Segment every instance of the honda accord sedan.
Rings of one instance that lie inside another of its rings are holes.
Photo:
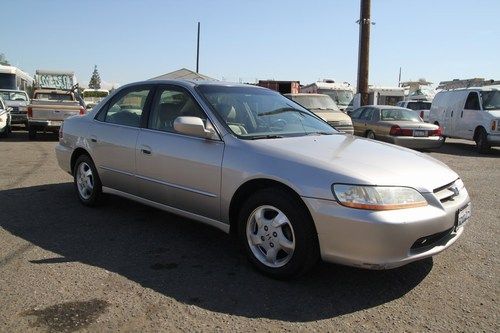
[[[77,196],[82,204],[89,206],[98,204],[104,192],[113,194],[211,225],[237,237],[250,262],[262,272],[276,278],[290,278],[308,271],[320,258],[325,261],[372,269],[389,269],[437,254],[451,245],[460,237],[471,214],[470,199],[462,181],[456,173],[442,163],[419,152],[338,132],[320,118],[301,106],[277,93],[261,87],[200,81],[161,81],[134,83],[121,87],[85,115],[68,118],[62,126],[56,152],[60,167],[72,175]]]

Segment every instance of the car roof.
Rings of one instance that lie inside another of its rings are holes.
[[[329,97],[329,96],[325,94],[309,93],[288,93],[283,95],[293,97],[304,96],[324,96]]]
[[[366,105],[361,107],[370,107],[380,109],[398,109],[409,110],[409,109],[397,106],[387,105]]]
[[[219,81],[209,80],[195,80],[173,79],[175,80],[167,79],[156,79],[154,80],[149,80],[131,83],[125,86],[140,84],[175,84],[185,86],[193,87],[207,85],[213,86],[236,87],[251,87],[267,89],[256,85],[236,83],[232,82]]]

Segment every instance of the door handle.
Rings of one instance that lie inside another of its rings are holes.
[[[151,155],[152,152],[150,147],[148,146],[142,145],[140,150],[142,151],[140,152],[146,155]]]
[[[451,113],[451,117],[453,117],[453,110]]]
[[[461,113],[461,119],[463,116],[463,110]]]
[[[97,141],[97,137],[93,135],[91,136],[90,137],[90,141],[96,143]]]

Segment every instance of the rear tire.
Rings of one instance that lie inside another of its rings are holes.
[[[79,200],[83,204],[87,206],[96,206],[99,202],[102,195],[102,185],[96,168],[90,156],[86,155],[81,155],[77,160],[73,169],[74,183],[75,190]]]
[[[369,130],[366,133],[366,138],[374,140],[376,139],[375,134],[373,131]]]
[[[477,133],[475,137],[476,146],[476,150],[481,154],[488,153],[490,146],[488,143],[487,138],[487,134],[484,128],[479,128]]]
[[[287,279],[301,275],[310,270],[317,262],[319,258],[319,246],[316,231],[312,220],[302,202],[301,202],[288,192],[280,188],[268,188],[257,191],[245,201],[240,210],[238,220],[238,239],[250,262],[261,272],[273,278],[280,279]]]

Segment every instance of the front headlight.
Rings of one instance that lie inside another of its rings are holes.
[[[403,187],[379,186],[349,185],[347,184],[333,184],[332,191],[338,202],[343,205],[348,207],[361,209],[374,210],[390,210],[410,208],[426,206],[427,202],[421,194],[413,188]]]

